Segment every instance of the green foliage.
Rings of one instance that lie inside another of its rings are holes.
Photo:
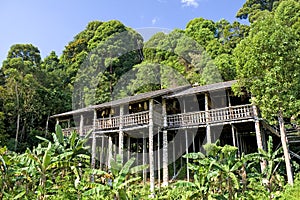
[[[275,11],[267,14],[260,20],[252,24],[252,28],[248,37],[241,42],[236,49],[234,54],[236,59],[237,69],[237,75],[240,86],[245,86],[250,93],[255,97],[255,102],[260,108],[262,112],[262,117],[274,122],[280,110],[286,118],[291,118],[294,114],[299,112],[300,98],[299,92],[300,90],[300,59],[299,37],[293,28],[293,23],[297,20],[289,17],[291,13],[282,11],[285,9],[289,11],[291,4],[299,8],[299,3],[294,1],[282,2]],[[291,22],[286,20],[291,18]]]

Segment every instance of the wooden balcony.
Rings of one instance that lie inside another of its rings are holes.
[[[65,136],[69,136],[70,135],[72,131],[76,131],[79,135],[80,129],[79,127],[70,127],[72,128],[67,128],[63,129],[63,132]],[[88,126],[84,126],[82,132],[83,130],[82,135],[83,136],[84,136],[91,130],[93,130],[93,126],[91,125],[86,125]]]
[[[128,127],[145,125],[149,124],[149,111],[145,111],[143,112],[135,113],[122,116],[122,125],[124,128]],[[107,130],[112,129],[119,129],[119,128],[121,124],[121,118],[120,116],[116,116],[116,117],[105,118],[101,119],[97,119],[95,125],[96,123],[96,129]]]
[[[254,116],[253,108],[252,105],[240,105],[238,106],[234,106],[217,109],[212,109],[208,111],[203,111],[191,112],[176,114],[167,116],[167,123],[169,128],[174,128],[190,126],[204,126],[208,123],[210,124],[214,124],[230,122],[234,122],[252,119]],[[145,111],[143,112],[135,113],[122,116],[122,125],[120,116],[112,117],[108,118],[96,119],[95,124],[97,130],[118,130],[121,124],[124,129],[132,127],[138,127],[150,124],[149,123],[149,111]],[[163,123],[163,119],[161,114],[157,112],[153,112],[153,120],[154,124],[162,127]],[[68,128],[63,130],[66,135],[70,135],[71,131],[75,130],[79,132],[79,127],[75,127],[73,128]],[[87,134],[88,131],[93,129],[93,126],[83,126],[83,135]]]
[[[167,116],[167,119],[168,127],[172,128],[177,127],[187,126],[198,125],[204,125],[207,123],[215,124],[219,123],[249,119],[253,118],[254,116],[252,105],[241,105],[237,106],[234,106],[217,109],[213,109],[206,112],[207,111],[190,112],[178,114],[170,115]]]

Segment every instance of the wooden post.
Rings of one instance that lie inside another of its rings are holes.
[[[187,128],[185,128],[185,146],[186,154],[190,153],[188,151],[188,142],[189,144],[188,137]],[[188,166],[189,160],[190,159],[186,158],[186,163],[187,167],[186,170],[187,168],[186,174],[187,172],[187,181],[189,181],[189,170]],[[186,113],[186,103],[184,98],[183,101],[183,112]]]
[[[130,137],[128,134],[127,139],[127,160],[131,159],[130,158]]]
[[[83,132],[84,120],[83,114],[80,115],[80,119],[79,132],[80,136],[83,136]]]
[[[167,118],[166,105],[166,101],[164,98],[162,101],[162,106],[163,124],[163,182],[162,186],[168,186],[168,179],[169,181],[168,172],[168,146],[167,129]]]
[[[257,144],[257,146],[259,149],[263,149],[262,138],[260,127],[260,125],[258,117],[258,111],[256,106],[255,105],[251,106],[253,107],[254,118],[255,128]],[[264,160],[262,160],[260,164],[261,166],[261,171],[263,172],[265,170],[266,166],[266,161]]]
[[[112,152],[112,136],[108,136],[108,155],[107,158],[108,156],[107,162],[108,160],[108,169],[112,168],[111,167]]]
[[[189,153],[188,148],[189,148],[188,143],[188,133],[186,128],[185,131],[185,140],[186,150],[186,154],[188,154]],[[187,181],[189,181],[189,170],[188,166],[189,160],[190,159],[186,158],[187,170]]]
[[[206,119],[206,135],[207,143],[210,143],[208,144],[212,143],[211,132],[211,128],[209,122],[210,121],[209,118],[209,104],[208,93],[205,93],[205,111],[206,115],[205,113]]]
[[[280,129],[280,135],[283,149],[285,162],[286,166],[286,170],[287,174],[288,182],[290,185],[293,185],[293,177],[291,165],[290,160],[290,156],[287,144],[287,138],[285,129],[284,124],[282,109],[281,110],[280,108],[278,117]]]
[[[149,157],[150,175],[150,192],[153,193],[154,193],[155,182],[154,175],[154,147],[153,149],[154,145],[153,137],[154,135],[154,130],[153,115],[154,101],[155,100],[151,99],[149,101]]]
[[[71,123],[70,125],[71,121],[70,123],[71,119],[68,119],[67,122],[67,127],[70,128],[71,127]]]
[[[146,144],[147,140],[146,142],[146,136],[144,132],[143,135],[143,165],[147,164],[146,163],[146,155],[147,149]],[[146,183],[147,175],[146,169],[143,169],[143,181],[144,185]]]
[[[121,160],[123,163],[123,152],[124,138],[123,123],[124,107],[122,104],[120,107],[120,118],[119,133],[119,155],[121,156]]]
[[[233,146],[237,147],[236,142],[235,129],[235,128],[233,124],[229,124],[231,125],[232,135],[233,142]]]
[[[172,141],[173,149],[173,153],[172,151],[173,155],[173,175],[175,178],[176,174],[176,164],[175,160],[176,162],[175,157],[175,138],[174,136]]]
[[[104,139],[105,139],[103,135],[101,138],[101,146],[100,161],[100,169],[104,169],[102,167],[104,162],[104,158],[103,160],[104,154]]]
[[[91,168],[94,169],[95,169],[96,157],[96,135],[95,130],[96,125],[95,125],[97,117],[97,111],[95,108],[94,112],[93,125],[92,141],[92,148],[91,163]],[[94,176],[92,176],[92,183],[94,180]]]
[[[158,173],[158,185],[160,189],[161,179],[161,166],[160,157],[161,159],[160,154],[160,138],[159,127],[158,130],[158,135],[157,150],[157,157]]]

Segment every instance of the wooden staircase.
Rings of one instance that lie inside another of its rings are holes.
[[[286,123],[285,125],[289,127],[289,128],[286,129],[287,141],[288,146],[290,147],[294,145],[298,145],[300,142],[300,128],[294,124]],[[280,137],[280,131],[278,127],[273,125],[270,125],[266,120],[262,120],[262,126],[268,130],[272,133],[279,137]],[[289,151],[291,158],[295,157],[296,158],[300,160],[300,151],[298,152],[294,152],[290,150]]]

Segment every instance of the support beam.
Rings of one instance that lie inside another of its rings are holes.
[[[108,136],[108,155],[107,158],[108,156],[107,162],[108,160],[108,169],[112,168],[111,167],[112,152],[112,136]]]
[[[209,110],[209,98],[208,93],[205,93],[205,109],[206,115],[205,113],[206,117],[206,139],[208,144],[212,143],[211,132],[211,128],[209,123],[210,121]]]
[[[163,124],[163,182],[162,186],[168,186],[168,179],[169,181],[168,172],[168,146],[167,129],[167,118],[166,105],[166,101],[164,98],[162,101],[162,106]]]
[[[130,142],[130,137],[128,134],[127,139],[127,160],[129,160],[131,155],[130,154],[130,146],[131,140]]]
[[[143,165],[146,165],[146,157],[147,149],[146,144],[147,140],[146,139],[146,135],[144,131],[143,136]],[[146,169],[143,169],[143,182],[145,185],[147,177],[147,173]]]
[[[254,105],[253,104],[253,108],[255,123],[254,121],[255,125],[255,130],[256,134],[257,146],[259,149],[263,149],[262,138],[260,126],[260,123],[258,117],[258,111],[256,106]],[[262,160],[260,164],[261,166],[261,171],[263,172],[265,170],[266,166],[266,161],[264,160]]]
[[[186,128],[185,131],[185,140],[186,150],[186,154],[188,154],[189,153],[188,148],[189,148],[188,143],[188,133]],[[190,159],[186,158],[187,170],[187,181],[189,181],[189,170],[188,166],[189,160]]]
[[[188,146],[189,148],[188,143],[189,145],[188,136],[187,128],[185,128],[185,148],[186,146],[185,150],[186,154],[190,153],[188,151]],[[189,170],[188,166],[189,160],[190,159],[186,158],[186,163],[187,167],[186,170],[187,168],[186,174],[187,172],[187,181],[189,181]],[[183,112],[186,113],[186,103],[184,98],[183,101]]]
[[[176,159],[175,154],[175,138],[174,136],[172,141],[173,149],[173,153],[172,151],[173,155],[173,175],[175,178],[176,174],[176,162],[175,157]]]
[[[120,108],[120,118],[119,133],[119,152],[118,152],[121,158],[122,164],[123,162],[123,158],[124,160],[123,156],[124,140],[123,122],[124,109],[124,105],[121,105]]]
[[[97,110],[94,110],[93,126],[92,141],[92,148],[91,163],[91,168],[94,169],[95,169],[96,159],[96,135],[95,131],[97,115]],[[94,176],[91,177],[92,181],[93,183],[94,181]]]
[[[160,151],[160,137],[159,128],[158,131],[158,135],[157,150],[157,157],[158,173],[158,183],[160,189],[161,181],[161,165],[160,158],[161,160]]]
[[[236,141],[235,128],[233,124],[231,124],[232,137],[233,141],[233,146],[237,147]]]
[[[149,101],[149,157],[150,175],[150,192],[153,193],[154,193],[155,182],[154,175],[154,165],[155,167],[154,160],[154,143],[153,139],[154,133],[153,113],[154,105],[154,101],[155,100],[151,99]]]
[[[80,115],[80,119],[79,132],[80,136],[83,136],[83,131],[84,123],[84,119],[83,114]]]

